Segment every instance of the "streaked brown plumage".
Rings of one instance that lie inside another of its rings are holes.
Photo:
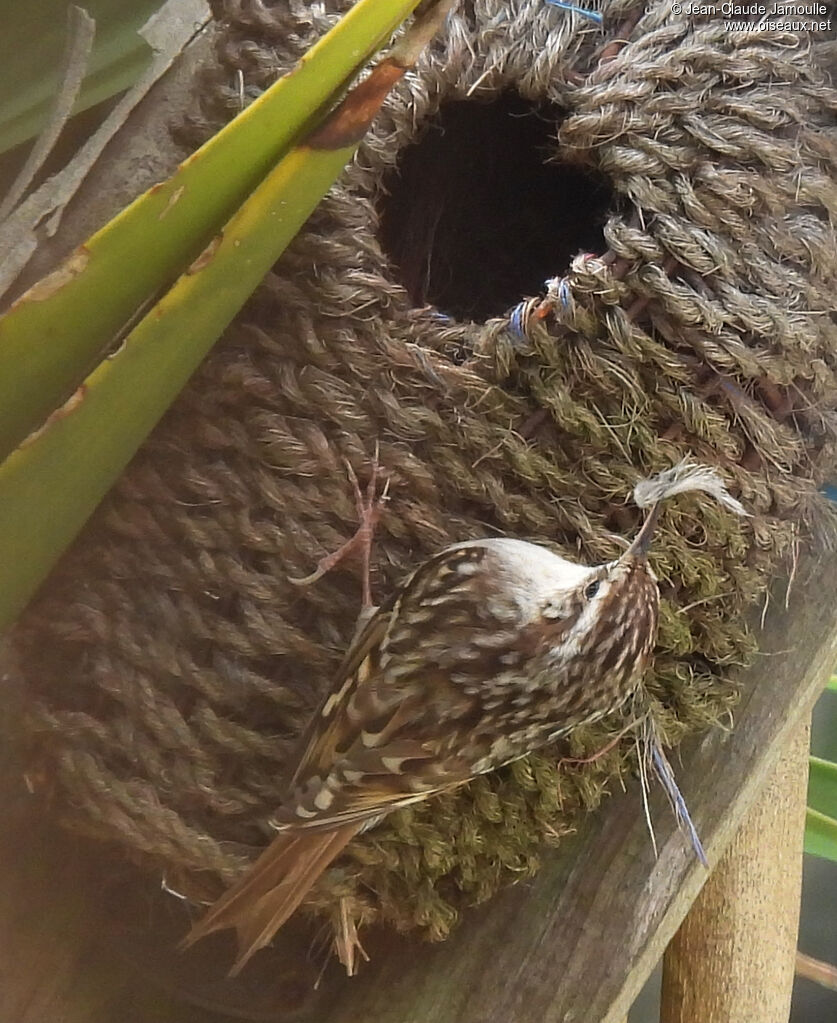
[[[590,568],[566,560],[537,545],[511,539],[488,539],[453,545],[419,566],[390,601],[376,611],[350,646],[326,698],[305,733],[287,796],[274,819],[278,835],[240,882],[221,897],[189,933],[185,946],[221,928],[236,928],[240,953],[231,973],[236,974],[294,912],[321,873],[355,835],[395,809],[457,787],[619,707],[638,686],[656,640],[659,593],[646,557],[662,500],[679,493],[702,490],[735,514],[748,515],[714,470],[685,460],[658,475],[636,483],[634,503],[650,510],[639,534],[621,559]],[[361,522],[356,541],[367,546],[379,511],[374,500],[377,458],[364,500],[351,471]],[[354,541],[326,559],[306,582],[316,580]]]
[[[452,545],[420,566],[388,603],[377,610],[349,648],[329,692],[303,737],[301,755],[273,824],[280,833],[243,879],[222,897],[193,928],[185,943],[225,927],[236,928],[240,953],[232,972],[237,973],[256,950],[264,946],[300,904],[313,882],[355,834],[393,810],[453,788],[524,755],[582,723],[594,721],[621,705],[637,686],[655,644],[659,590],[645,558],[657,511],[655,506],[635,542],[618,561],[595,567],[576,565],[539,546],[514,539],[488,539]]]

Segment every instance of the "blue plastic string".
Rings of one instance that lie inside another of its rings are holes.
[[[690,815],[684,799],[675,780],[672,769],[659,744],[656,734],[651,735],[649,745],[653,763],[659,780],[672,803],[678,823],[685,829],[697,857],[703,866],[708,868],[709,864],[703,847]]]
[[[519,340],[523,340],[526,338],[525,325],[528,301],[524,301],[515,306],[509,317],[509,325],[511,333]]]
[[[599,12],[588,10],[562,0],[544,0],[548,5],[570,12],[575,13],[590,20],[599,25],[603,24],[603,16]]]
[[[571,302],[571,291],[568,277],[555,277],[547,279],[544,283],[547,292],[547,296],[558,302],[565,309],[569,309]]]

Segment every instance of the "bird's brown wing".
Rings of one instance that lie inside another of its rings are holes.
[[[462,611],[460,630],[475,628],[473,573],[461,571],[478,563],[480,550],[444,551],[411,577],[394,600],[380,609],[350,647],[327,695],[304,734],[299,759],[289,786],[289,795],[274,819],[281,828],[328,828],[377,816],[467,781],[471,775],[469,762],[457,754],[461,735],[468,727],[469,715],[478,709],[475,698],[453,684],[444,661],[449,651],[429,649],[420,636],[430,637],[431,645],[444,635],[457,639],[455,609]],[[479,674],[481,665],[474,663],[465,666]],[[459,585],[467,582],[467,598]]]
[[[280,832],[242,880],[225,894],[192,929],[187,944],[215,930],[235,926],[240,941],[236,971],[265,944],[302,901],[311,885],[366,821],[469,780],[472,774],[475,722],[483,711],[476,693],[487,669],[480,650],[472,645],[464,659],[458,657],[475,629],[491,634],[492,623],[480,621],[484,602],[475,578],[482,556],[479,549],[447,550],[420,568],[389,604],[381,608],[349,648],[329,692],[303,736],[289,794],[274,821]],[[470,757],[462,755],[466,735],[471,743]],[[498,652],[485,650],[486,658]]]
[[[280,833],[239,882],[227,891],[193,927],[183,944],[184,948],[212,932],[231,927],[236,929],[239,952],[231,974],[237,974],[257,950],[268,944],[276,932],[298,907],[318,877],[360,829],[364,822],[400,805],[427,797],[433,792],[468,779],[464,764],[457,774],[449,761],[443,773],[437,769],[438,751],[424,739],[410,739],[399,733],[413,724],[419,701],[416,696],[398,700],[395,690],[385,694],[376,683],[379,657],[389,618],[386,612],[379,620],[372,620],[348,653],[330,697],[325,700],[305,735],[301,758],[294,775],[295,787],[276,817]],[[413,792],[407,778],[427,777]],[[373,746],[363,742],[372,735],[377,740]],[[425,770],[415,768],[423,762]]]
[[[420,693],[415,691],[416,678],[406,687],[388,685],[386,674],[376,670],[377,649],[370,650],[332,696],[339,704],[325,702],[314,722],[294,776],[291,791],[273,821],[281,829],[329,828],[377,816],[468,780],[468,764],[443,750],[444,743],[426,727],[428,692],[449,685],[447,679],[429,665],[423,673]]]
[[[346,728],[343,711],[359,686],[369,679],[386,634],[392,606],[379,608],[354,641],[345,654],[326,695],[301,736],[297,763],[289,783],[291,790],[303,779],[327,771],[333,764]]]
[[[376,613],[350,647],[323,702],[302,737],[289,795],[275,817],[279,834],[239,882],[227,891],[192,928],[184,946],[214,931],[235,927],[240,949],[233,972],[239,971],[255,951],[267,944],[277,930],[297,908],[316,879],[368,820],[469,779],[469,764],[457,755],[456,730],[446,726],[438,709],[443,706],[451,722],[467,713],[471,700],[457,701],[446,672],[426,657],[426,650],[411,648],[410,619],[428,593],[428,583],[420,569],[394,599]],[[434,566],[432,578],[455,582],[456,573],[444,571],[449,555],[442,553],[442,573]],[[434,610],[445,620],[444,599]],[[474,559],[457,555],[452,564]]]

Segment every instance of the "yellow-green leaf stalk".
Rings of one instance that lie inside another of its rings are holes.
[[[277,165],[176,283],[151,309],[112,355],[101,362],[61,408],[0,465],[0,561],[5,571],[0,594],[0,630],[18,614],[216,340],[325,194],[353,152],[392,84],[411,66],[455,0],[442,0],[420,16],[398,45],[306,140],[297,144]]]
[[[361,0],[307,53],[297,65],[179,167],[170,179],[148,190],[75,251],[54,273],[34,286],[0,318],[0,459],[13,449],[77,388],[126,325],[186,268],[295,141],[312,129],[368,58],[417,5],[419,0]]]

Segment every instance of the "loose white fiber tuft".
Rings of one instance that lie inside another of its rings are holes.
[[[652,506],[676,494],[692,491],[702,491],[713,497],[727,508],[742,516],[750,515],[742,505],[731,495],[718,472],[713,468],[691,462],[687,457],[673,467],[647,479],[640,480],[636,485],[633,492],[634,501],[641,508]]]

